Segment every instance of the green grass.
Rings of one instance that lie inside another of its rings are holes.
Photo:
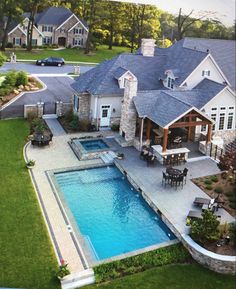
[[[6,121],[0,120],[0,182],[1,186],[0,191],[0,218],[1,222],[0,229],[0,246],[1,250],[0,257],[1,270],[0,279],[0,287],[14,287],[32,289],[55,289],[60,287],[54,276],[57,269],[57,263],[42,216],[31,182],[28,172],[26,168],[22,153],[23,146],[29,132],[29,126],[27,122],[23,120],[8,120]]]
[[[61,57],[65,59],[65,61],[88,62],[92,62],[99,63],[107,59],[110,59],[115,56],[121,53],[130,51],[130,49],[126,47],[113,47],[113,49],[112,50],[108,50],[107,46],[103,45],[101,45],[96,52],[91,53],[91,55],[86,55],[84,54],[84,50],[80,49],[68,49],[60,50],[56,51],[51,49],[33,50],[31,52],[27,52],[26,50],[19,49],[14,50],[16,54],[17,55],[17,59],[31,60],[32,59],[34,60],[48,57],[52,56],[53,57]],[[8,58],[10,54],[13,50],[9,50],[5,52]]]
[[[132,275],[117,279],[111,282],[89,286],[83,287],[86,289],[96,289],[94,288],[103,289],[227,289],[235,289],[235,285],[236,281],[235,277],[217,274],[204,268],[197,264],[186,264],[182,265],[170,265],[156,268]]]

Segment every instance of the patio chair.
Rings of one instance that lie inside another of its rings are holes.
[[[166,173],[164,172],[162,172],[163,176],[162,181],[162,186],[164,181],[165,187],[167,182],[169,184],[171,179],[170,176],[166,175]]]
[[[204,198],[198,197],[196,197],[193,203],[194,205],[202,207],[204,205],[209,205],[211,201],[211,199]]]
[[[180,186],[181,184],[183,189],[184,175],[182,174],[180,175],[178,175],[175,179],[174,181],[176,189],[177,189],[178,184]]]
[[[187,216],[187,219],[202,219],[203,217],[202,216],[202,212],[200,211],[196,211],[190,210]]]
[[[146,160],[147,162],[147,166],[151,165],[155,165],[156,161],[156,159],[157,159],[155,155],[148,155]]]

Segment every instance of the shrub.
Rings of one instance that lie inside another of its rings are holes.
[[[26,49],[26,47],[27,47],[25,43],[24,43],[20,46],[24,49]]]
[[[151,268],[172,263],[185,262],[190,258],[190,255],[186,249],[180,244],[176,244],[171,246],[144,253],[136,256],[126,258],[126,259],[115,261],[108,263],[102,264],[93,268],[95,273],[97,283],[106,281],[111,280],[118,277],[135,273]]]
[[[1,67],[6,60],[6,57],[0,52],[0,65]]]
[[[0,90],[0,96],[5,96],[9,94],[11,92],[12,88],[11,88],[7,86],[8,87],[1,87]]]
[[[213,189],[212,185],[208,185],[204,187],[206,188],[204,189],[211,190]]]
[[[208,210],[204,210],[202,213],[202,219],[198,219],[194,221],[192,221],[191,225],[190,234],[193,238],[194,239],[199,242],[204,243],[208,241],[213,241],[218,239],[219,237],[219,231],[218,227],[220,223],[217,219],[217,216],[213,214],[214,213]]]
[[[213,182],[209,179],[207,179],[203,182],[207,185],[211,185],[212,183]]]
[[[222,187],[219,186],[215,188],[214,191],[219,194],[223,193],[223,191]]]
[[[118,124],[112,124],[111,129],[113,131],[119,131],[120,125]]]
[[[69,123],[69,127],[74,131],[78,131],[79,129],[79,119],[77,115],[73,114],[73,118]]]
[[[236,247],[236,222],[232,223],[230,225],[229,231],[231,240]]]
[[[17,73],[16,80],[16,86],[25,85],[29,84],[28,83],[28,79],[27,75],[24,71],[20,71]]]
[[[8,42],[6,45],[6,48],[13,48],[13,43]]]
[[[34,120],[37,118],[37,113],[33,112],[29,112],[27,115],[27,119],[31,124],[33,121]]]
[[[64,117],[66,121],[67,123],[68,121],[68,123],[72,121],[74,117],[74,113],[72,109],[66,112]]]
[[[8,87],[7,86],[12,88],[15,87],[17,78],[17,73],[15,71],[11,71],[7,73],[5,77],[5,79],[2,84],[2,86]]]
[[[91,127],[91,122],[87,120],[83,119],[81,120],[79,120],[79,128],[78,126],[79,131],[85,132],[89,131],[90,125]]]
[[[233,191],[229,191],[224,194],[229,197],[229,196],[233,196],[235,193]]]
[[[215,174],[214,176],[210,176],[212,177],[210,178],[212,182],[218,182],[218,178]]]
[[[235,209],[236,211],[236,203],[234,202],[230,202],[229,206],[233,209]]]
[[[68,268],[68,264],[66,264],[64,260],[61,260],[61,266],[60,264],[59,269],[57,273],[56,274],[57,278],[60,279],[70,274],[70,272]]]
[[[47,128],[43,120],[38,118],[34,119],[32,122],[32,126],[33,130],[39,133],[43,133],[46,128]]]

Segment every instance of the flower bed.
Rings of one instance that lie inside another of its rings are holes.
[[[32,91],[36,91],[43,87],[42,86],[34,77],[30,76],[28,76],[25,72],[21,71],[17,72],[13,71],[11,71],[5,74],[0,74],[0,105],[3,105],[7,103],[18,95],[23,92]]]

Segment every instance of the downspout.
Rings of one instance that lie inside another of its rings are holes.
[[[143,135],[144,121],[145,117],[143,118],[142,119],[141,123],[140,138],[140,150],[142,148],[143,144]]]

